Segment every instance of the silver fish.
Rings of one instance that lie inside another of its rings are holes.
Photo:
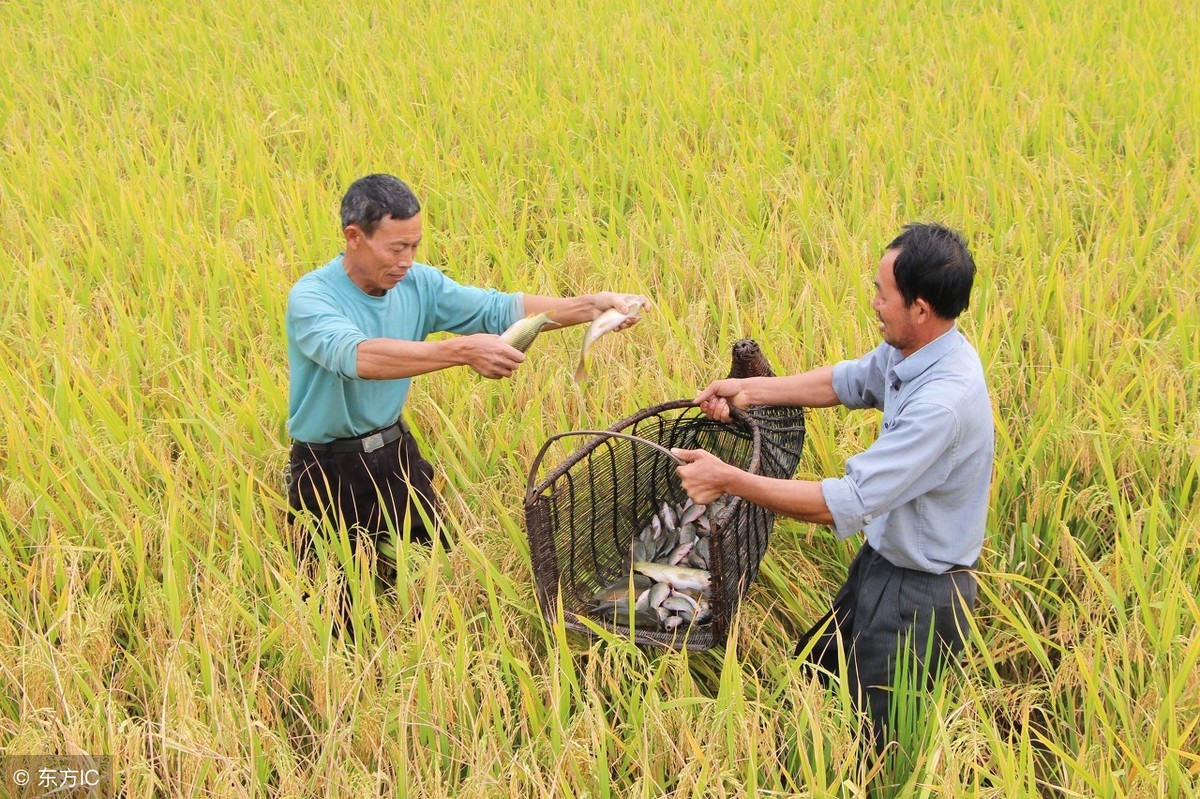
[[[709,572],[701,570],[649,562],[639,561],[632,564],[634,571],[644,575],[658,582],[669,582],[675,589],[686,588],[694,588],[700,590],[707,590],[711,585],[711,576]]]
[[[695,619],[698,622],[704,622],[711,618],[712,614],[711,605],[706,597],[702,596],[697,599],[697,609]]]
[[[631,584],[635,595],[636,596],[653,585],[654,581],[644,575],[633,574],[631,579],[625,578],[597,591],[593,596],[593,602],[598,603],[611,603],[619,601],[626,601],[630,593]]]
[[[698,605],[696,601],[683,594],[675,594],[662,602],[662,607],[672,611],[690,613],[694,615],[698,609]]]
[[[632,624],[625,622],[626,626],[631,626],[636,629],[653,630],[660,628],[661,622],[657,614],[651,611],[646,611],[638,610],[630,620]]]
[[[681,543],[672,550],[667,557],[668,563],[672,565],[677,565],[691,552],[694,546],[694,542]]]
[[[689,610],[679,611],[677,615],[682,618],[685,622],[690,623],[697,620],[697,616],[693,611]]]
[[[599,315],[589,326],[584,336],[579,362],[574,377],[575,383],[582,383],[587,377],[587,357],[592,344],[600,337],[614,330],[627,320],[640,316],[645,299],[636,295],[626,295],[623,299],[628,309],[628,314],[610,308]]]
[[[544,326],[553,321],[548,311],[538,314],[528,316],[518,321],[505,330],[500,336],[501,340],[518,350],[522,352],[527,351]]]
[[[706,505],[693,504],[682,511],[680,522],[682,526],[696,521],[706,514]]]
[[[661,622],[656,612],[645,610],[631,610],[627,604],[623,603],[610,604],[608,606],[596,609],[593,614],[607,621],[629,627],[633,626],[639,629],[647,629],[651,630],[660,628]]]
[[[660,560],[675,549],[678,543],[678,536],[674,531],[664,532],[662,537],[656,544],[655,557],[647,559],[650,560]]]
[[[676,529],[678,525],[674,511],[668,503],[663,503],[659,513],[661,519],[664,526],[668,529],[672,530]]]

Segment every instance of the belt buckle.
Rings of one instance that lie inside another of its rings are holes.
[[[383,447],[385,443],[382,432],[376,432],[362,439],[364,453],[371,453]]]

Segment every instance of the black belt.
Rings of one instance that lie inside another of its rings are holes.
[[[323,443],[295,442],[299,445],[316,452],[345,453],[370,453],[398,440],[405,434],[409,432],[408,425],[401,419],[391,425],[377,430],[360,437],[342,438]]]

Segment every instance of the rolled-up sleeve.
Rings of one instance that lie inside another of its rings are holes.
[[[846,538],[863,529],[874,519],[942,485],[954,468],[955,448],[959,427],[951,409],[932,403],[923,403],[907,408],[890,429],[886,426],[880,437],[869,449],[847,460],[845,477],[824,479],[821,484],[822,493],[833,519],[838,538]]]
[[[835,364],[833,371],[833,387],[840,403],[846,407],[854,409],[871,408],[882,409],[883,403],[889,345],[884,344],[858,359],[843,361]]]
[[[333,299],[310,287],[296,286],[289,295],[286,319],[288,335],[301,354],[326,370],[345,380],[358,379],[357,364],[357,347],[369,338],[347,317],[339,310]]]

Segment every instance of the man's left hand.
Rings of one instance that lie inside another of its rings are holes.
[[[671,450],[672,454],[685,462],[675,470],[680,477],[682,486],[689,497],[697,504],[708,504],[727,492],[729,470],[736,469],[704,449],[688,450],[675,448]]]
[[[641,308],[643,313],[652,307],[649,299],[641,295],[619,293],[608,291],[604,291],[591,296],[595,313],[593,318],[597,317],[605,311],[612,309],[624,314],[629,313],[629,301],[636,299],[641,299]],[[629,318],[622,322],[615,330],[624,330],[640,321],[640,315]]]

